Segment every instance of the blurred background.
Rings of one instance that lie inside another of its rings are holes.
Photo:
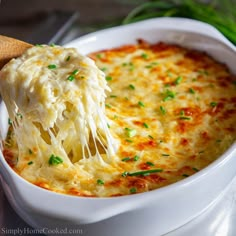
[[[107,25],[112,24],[127,15],[129,11],[139,4],[146,1],[140,0],[60,0],[1,0],[0,7],[0,34],[13,37],[33,43],[47,43],[53,41],[55,43],[62,44],[85,33],[93,31],[100,27],[104,27]]]
[[[123,19],[129,14],[126,23],[159,16],[169,16],[186,17],[204,21],[213,25],[217,28],[232,42],[236,45],[236,0],[20,0],[0,0],[0,34],[17,38],[33,44],[40,43],[49,43],[64,44],[82,35],[99,29],[121,24]]]

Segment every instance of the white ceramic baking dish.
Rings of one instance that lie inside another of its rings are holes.
[[[45,233],[58,235],[58,229],[64,230],[65,235],[69,235],[69,230],[74,230],[74,235],[95,236],[121,236],[162,235],[175,229],[191,220],[205,210],[218,199],[223,191],[236,174],[236,143],[234,143],[222,156],[209,166],[190,177],[171,185],[149,192],[127,196],[108,198],[90,198],[70,196],[59,194],[42,189],[29,183],[16,174],[7,164],[1,152],[0,155],[0,171],[2,184],[6,195],[13,208],[28,224],[36,228],[41,228]],[[232,72],[236,74],[236,48],[230,43],[214,28],[206,24],[188,19],[174,18],[158,18],[105,30],[84,36],[66,45],[68,47],[77,47],[79,51],[85,54],[101,49],[105,49],[129,43],[135,43],[137,38],[142,38],[151,42],[163,41],[173,43],[200,50],[204,50],[218,60],[227,64]],[[0,128],[3,139],[7,130],[7,113],[4,104],[0,104]]]

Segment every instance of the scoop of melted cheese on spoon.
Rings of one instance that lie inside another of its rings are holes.
[[[37,158],[38,166],[48,165],[51,156],[51,165],[55,161],[61,162],[68,167],[79,161],[94,158],[100,162],[109,161],[109,157],[114,156],[115,152],[115,142],[107,126],[107,119],[105,115],[105,93],[109,88],[106,82],[104,73],[98,69],[94,62],[89,58],[79,54],[75,48],[65,48],[58,46],[51,46],[43,45],[33,47],[29,49],[20,57],[12,60],[4,67],[0,73],[0,92],[8,110],[9,116],[12,122],[19,151],[19,165],[29,151],[35,151]]]

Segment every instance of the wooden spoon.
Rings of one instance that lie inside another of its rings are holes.
[[[25,50],[31,47],[32,47],[32,45],[22,41],[12,38],[0,35],[0,69],[9,61],[13,58],[15,58],[21,56]]]

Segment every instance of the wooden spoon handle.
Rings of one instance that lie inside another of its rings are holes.
[[[32,45],[22,41],[8,37],[0,35],[0,69],[9,61],[13,58],[20,57],[18,56],[22,55],[25,50],[31,47],[32,47]]]

